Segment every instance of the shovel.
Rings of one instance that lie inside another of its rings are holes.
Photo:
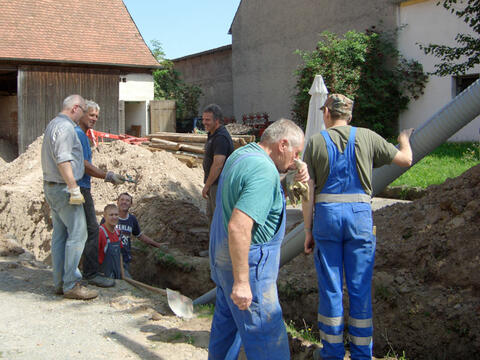
[[[132,279],[124,276],[123,260],[120,256],[121,278],[134,286],[152,291],[167,296],[168,305],[175,315],[188,319],[193,317],[193,301],[189,298],[183,295],[176,291],[167,288],[166,290],[154,287]]]

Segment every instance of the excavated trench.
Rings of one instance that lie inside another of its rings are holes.
[[[377,229],[377,250],[373,284],[374,328],[374,348],[377,356],[382,357],[392,349],[398,353],[405,351],[408,358],[421,359],[475,359],[480,352],[480,323],[477,316],[480,312],[480,275],[478,271],[480,240],[480,164],[454,179],[449,179],[440,185],[429,187],[425,196],[408,204],[398,204],[375,212],[374,216]],[[152,152],[141,147],[114,142],[100,145],[95,149],[94,162],[100,168],[121,170],[123,174],[141,174],[137,184],[126,184],[115,187],[100,180],[94,180],[92,186],[95,203],[99,211],[108,203],[114,202],[119,193],[126,191],[134,195],[134,205],[132,209],[145,233],[163,244],[161,249],[154,249],[136,241],[131,272],[136,279],[160,287],[171,287],[193,299],[213,288],[209,273],[208,258],[199,256],[208,246],[207,219],[200,209],[206,204],[201,197],[203,173],[200,169],[190,169],[166,152]],[[43,183],[40,160],[41,136],[18,158],[10,163],[1,164],[0,194],[0,231],[6,234],[13,234],[23,248],[31,252],[38,260],[45,260],[50,255],[51,225],[42,190]],[[298,328],[316,329],[317,287],[313,258],[300,255],[280,269],[278,283],[280,297],[286,321],[294,321]]]
[[[479,314],[480,282],[478,250],[480,246],[480,165],[471,169],[459,178],[447,180],[443,185],[430,187],[424,197],[409,203],[400,203],[375,211],[374,220],[377,227],[377,247],[373,286],[374,353],[376,357],[382,358],[392,351],[401,354],[404,350],[407,358],[422,359],[461,359],[474,358],[480,352],[480,324],[475,314]],[[208,248],[207,218],[191,205],[174,206],[164,199],[145,199],[135,209],[141,224],[148,224],[149,232],[155,239],[166,243],[162,249],[147,248],[136,242],[131,274],[137,279],[156,286],[173,288],[194,299],[212,289],[214,285],[210,279],[208,258],[199,256],[200,252]],[[280,299],[286,323],[293,322],[297,329],[316,332],[317,296],[317,280],[312,256],[299,255],[279,270],[278,286]],[[292,352],[295,359],[303,358],[312,350],[293,340]],[[290,222],[291,229],[299,219]],[[348,302],[344,312],[348,314]]]

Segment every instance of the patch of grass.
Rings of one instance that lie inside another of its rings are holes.
[[[203,304],[199,305],[196,305],[195,308],[195,313],[197,313],[199,318],[212,318],[214,313],[215,307],[213,304]]]
[[[405,351],[402,351],[402,354],[400,355],[397,354],[388,338],[387,334],[386,332],[382,334],[382,336],[385,340],[388,345],[389,349],[389,350],[384,360],[408,360],[406,356]]]
[[[385,359],[389,359],[404,360],[408,360],[405,354],[405,351],[402,351],[402,355],[398,355],[392,350],[390,350],[387,355]]]
[[[287,299],[294,299],[299,297],[303,295],[303,293],[302,289],[297,288],[296,285],[290,282],[287,282],[283,284],[278,284],[278,294]]]
[[[174,334],[167,339],[167,342],[178,342],[182,341],[188,344],[193,345],[194,345],[195,341],[194,337],[193,336],[189,334],[185,334],[180,332],[178,332]]]
[[[186,334],[185,333],[184,337],[187,344],[194,345],[195,341],[194,337],[192,335]]]
[[[375,287],[375,298],[382,299],[380,300],[388,301],[391,299],[392,295],[391,291],[388,288],[388,287],[381,285]]]
[[[166,253],[161,250],[157,248],[153,250],[155,251],[154,252],[157,264],[159,264],[168,268],[176,268],[184,272],[191,272],[195,270],[195,266],[192,264],[185,262],[181,262],[176,259],[173,255]]]
[[[144,252],[149,250],[150,245],[148,245],[142,241],[132,236],[133,237],[132,242],[132,246],[138,249],[139,250],[144,251]]]
[[[314,332],[311,327],[307,326],[304,319],[303,322],[303,326],[305,326],[301,329],[296,329],[294,322],[292,320],[287,324],[286,322],[287,333],[291,334],[294,337],[300,338],[304,340],[308,341],[312,343],[319,344],[321,342],[318,336]]]
[[[431,153],[425,157],[392,183],[391,186],[400,186],[404,185],[410,187],[418,187],[425,188],[431,185],[443,183],[447,178],[453,178],[457,177],[467,170],[476,165],[480,164],[480,144],[477,142],[464,142],[462,143],[444,143]]]
[[[167,341],[168,342],[178,341],[179,340],[183,338],[183,334],[179,332],[176,333],[168,338]]]

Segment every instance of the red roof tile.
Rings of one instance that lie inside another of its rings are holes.
[[[147,67],[160,66],[145,43],[122,0],[0,0],[0,60],[12,59],[19,60],[38,60],[43,61],[127,65]]]

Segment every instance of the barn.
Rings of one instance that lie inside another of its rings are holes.
[[[122,0],[83,0],[79,1],[57,0],[0,0],[0,30],[2,34],[0,42],[0,153],[15,157],[24,152],[27,146],[42,134],[49,121],[60,111],[63,99],[70,94],[77,93],[98,103],[101,109],[97,129],[113,133],[135,132],[139,135],[147,134],[149,125],[148,106],[154,95],[153,71],[160,66],[143,39]]]

